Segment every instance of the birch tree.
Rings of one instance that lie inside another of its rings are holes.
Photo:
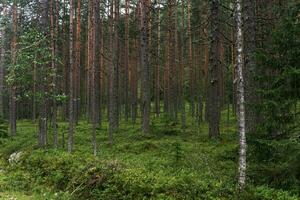
[[[239,192],[243,191],[244,188],[246,183],[246,146],[245,123],[245,105],[244,92],[245,94],[244,88],[243,65],[244,65],[243,56],[243,44],[242,21],[242,17],[241,0],[236,0],[235,16],[236,24],[236,64],[238,80],[237,81],[237,91],[238,99],[237,97],[238,105],[238,120],[239,142],[240,147],[239,152],[239,162],[238,173],[239,171],[238,178],[238,186]]]

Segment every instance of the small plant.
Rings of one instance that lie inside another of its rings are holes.
[[[178,142],[176,142],[173,144],[174,148],[174,153],[175,163],[178,164],[179,164],[181,160],[182,160],[184,156],[183,154],[183,150],[180,143]]]

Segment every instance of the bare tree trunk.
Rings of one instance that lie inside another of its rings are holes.
[[[246,133],[254,132],[255,130],[256,123],[258,119],[257,115],[254,111],[253,106],[257,100],[257,95],[255,90],[256,88],[255,80],[256,64],[255,60],[256,40],[256,27],[255,1],[251,0],[244,0],[244,24],[243,28],[244,36],[244,66],[245,88],[245,108],[246,116],[245,114],[246,120]]]
[[[125,56],[125,88],[124,86],[125,94],[125,103],[124,101],[125,107],[125,121],[128,121],[129,115],[129,0],[125,0]]]
[[[99,78],[100,60],[99,58],[100,54],[100,33],[99,35],[100,27],[100,7],[99,0],[95,0],[93,1],[89,1],[91,2],[91,6],[93,6],[91,14],[92,18],[91,22],[93,27],[93,44],[92,51],[91,72],[91,86],[92,90],[91,99],[92,124],[93,130],[92,139],[94,156],[98,155],[97,154],[96,130],[99,124],[99,110],[100,106],[99,104],[100,100],[99,96],[100,82]]]
[[[48,90],[47,84],[48,80],[46,75],[40,75],[39,77],[39,81],[41,81],[40,88],[40,89],[43,94],[42,93],[42,98],[39,107],[39,145],[44,148],[47,144],[47,114],[48,108],[47,110],[48,98],[47,92]],[[41,11],[40,26],[42,31],[44,35],[48,35],[46,27],[50,27],[48,25],[48,1],[44,0],[40,0],[40,13]],[[40,67],[42,72],[46,70],[45,66],[41,65]]]
[[[69,98],[70,96],[69,103],[69,125],[68,144],[68,151],[70,154],[73,150],[73,144],[74,124],[74,104],[75,100],[74,91],[74,79],[73,77],[74,73],[73,54],[73,19],[74,15],[73,0],[70,0],[70,9],[69,28],[70,26],[69,35],[69,59],[70,69],[69,73],[70,81]]]
[[[210,3],[211,28],[210,33],[210,46],[209,59],[210,63],[209,65],[208,100],[208,107],[209,111],[208,115],[209,127],[209,137],[219,137],[220,108],[219,87],[219,82],[220,64],[219,60],[220,56],[219,48],[220,44],[220,19],[219,0],[211,0]]]
[[[188,5],[187,6],[187,18],[188,16],[187,25],[188,43],[188,59],[189,73],[189,77],[190,101],[190,107],[191,115],[194,116],[195,105],[194,104],[194,94],[195,90],[194,85],[194,68],[192,58],[192,42],[191,23],[191,0],[187,0]]]
[[[160,55],[161,47],[160,45],[161,41],[161,26],[160,19],[161,21],[160,10],[160,0],[158,0],[157,5],[158,3],[157,14],[157,50],[156,61],[155,78],[155,108],[156,116],[158,117],[160,114],[160,75],[161,57],[160,59],[161,53]]]
[[[57,35],[57,28],[59,27],[55,27],[54,16],[54,5],[55,5],[53,0],[51,0],[50,3],[50,22],[51,42],[51,67],[52,73],[51,73],[53,77],[52,78],[52,85],[51,83],[52,89],[52,95],[54,96],[52,100],[52,124],[54,140],[54,147],[57,148],[58,144],[57,122],[57,113],[56,94],[56,63],[55,59],[56,53],[56,48],[55,44]]]
[[[245,101],[244,97],[245,93],[244,88],[244,83],[243,64],[244,66],[243,57],[243,44],[242,21],[242,15],[241,0],[236,0],[235,21],[236,19],[236,52],[237,54],[236,63],[238,79],[237,85],[238,103],[238,118],[239,140],[240,147],[239,152],[239,166],[238,185],[239,193],[242,192],[245,187],[246,183],[246,146],[245,123]]]
[[[185,7],[184,0],[181,0],[182,5],[181,6],[182,15],[181,16],[181,28],[180,43],[179,47],[181,52],[180,58],[180,86],[181,90],[180,95],[181,103],[180,108],[181,106],[181,120],[182,128],[185,129],[186,127],[186,117],[185,102],[185,98],[184,75],[185,70],[184,69],[185,64],[184,53],[185,49],[184,44],[184,37],[185,23],[184,25],[185,20],[184,13]]]
[[[6,25],[4,22],[3,24],[0,28],[1,43],[0,52],[0,117],[4,117],[3,103],[4,85],[4,73],[5,55],[5,36],[6,38],[5,25]],[[7,13],[7,9],[6,5],[4,5],[3,12],[3,16],[2,16],[4,20],[5,20]]]
[[[9,101],[10,116],[9,120],[10,126],[11,135],[14,136],[16,136],[16,87],[14,83],[13,82],[10,86],[10,103]],[[16,0],[14,0],[13,3],[12,16],[13,14],[13,30],[12,35],[13,33],[11,44],[11,50],[12,54],[11,56],[13,68],[15,67],[16,63],[17,55],[17,25],[18,21],[17,17],[17,4]],[[14,69],[13,70],[12,68],[10,73],[14,74]]]
[[[118,34],[119,30],[118,25],[119,1],[120,0],[111,0],[110,10],[111,40],[111,49],[110,49],[112,56],[112,65],[110,68],[110,74],[109,95],[109,138],[110,146],[112,146],[113,142],[113,135],[116,130],[117,130],[118,126],[118,120],[119,116],[118,111],[118,78],[119,56],[119,38]]]
[[[76,32],[75,51],[75,78],[74,76],[75,81],[75,85],[76,85],[74,93],[76,100],[74,107],[74,116],[77,123],[80,117],[80,89],[81,83],[80,78],[80,74],[81,50],[81,0],[79,0],[77,1],[76,22]]]
[[[142,129],[144,134],[148,134],[149,133],[150,117],[150,90],[149,71],[148,48],[148,16],[149,12],[147,0],[142,0],[141,3],[141,30],[140,34],[141,50],[141,56],[142,78],[142,98],[141,103],[142,109]]]

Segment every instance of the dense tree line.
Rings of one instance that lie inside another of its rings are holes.
[[[142,134],[154,134],[151,130],[152,118],[164,118],[174,123],[180,123],[183,130],[192,123],[201,126],[207,122],[209,126],[208,137],[213,138],[220,138],[220,120],[222,111],[231,109],[238,120],[238,131],[240,135],[239,186],[243,190],[246,179],[246,135],[249,135],[251,144],[255,143],[258,150],[264,140],[270,141],[293,138],[299,142],[299,112],[299,31],[299,5],[298,1],[224,0],[199,1],[193,0],[121,0],[50,0],[31,1],[27,0],[5,0],[0,3],[1,21],[0,34],[1,38],[0,61],[0,116],[9,120],[11,137],[18,135],[17,119],[30,119],[38,123],[38,143],[41,148],[52,144],[54,148],[65,147],[65,136],[57,131],[58,121],[69,121],[69,130],[67,140],[67,150],[71,153],[76,147],[74,143],[74,130],[79,120],[87,120],[91,125],[91,138],[94,156],[101,151],[101,141],[97,141],[96,136],[104,120],[108,120],[108,139],[112,147],[121,121],[128,123],[140,123]],[[187,121],[187,116],[191,117],[193,121]],[[61,135],[62,143],[57,142]]]

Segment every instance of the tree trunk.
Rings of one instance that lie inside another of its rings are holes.
[[[245,0],[244,3],[244,14],[243,12],[244,18],[243,28],[244,36],[244,66],[245,88],[245,106],[246,115],[245,113],[246,121],[246,131],[247,133],[255,131],[256,122],[258,117],[254,111],[253,106],[257,100],[255,77],[256,68],[255,55],[254,55],[256,48],[256,26],[255,1],[251,0]]]
[[[125,56],[125,88],[124,86],[125,94],[125,103],[124,101],[125,107],[125,121],[128,121],[129,115],[129,77],[129,0],[125,0]]]
[[[144,134],[148,134],[149,133],[150,117],[150,94],[149,71],[148,48],[148,16],[149,12],[147,0],[141,0],[141,25],[140,29],[141,29],[140,35],[141,53],[141,57],[142,79],[142,97],[141,101],[142,111],[142,130]]]
[[[54,143],[54,147],[57,148],[58,144],[57,122],[57,113],[56,94],[56,63],[55,58],[57,54],[56,53],[56,48],[55,44],[57,35],[57,27],[55,27],[54,14],[54,0],[51,0],[50,3],[50,22],[51,42],[51,71],[52,71],[51,75],[53,76],[52,78],[52,82],[51,87],[52,85],[52,91],[51,91],[53,96],[52,103],[52,123],[53,133]]]
[[[73,144],[74,124],[74,103],[76,100],[75,101],[74,90],[74,77],[73,79],[74,71],[75,71],[74,68],[75,67],[73,63],[73,19],[74,15],[73,0],[70,0],[69,5],[70,3],[70,8],[69,27],[70,27],[69,34],[69,62],[70,68],[69,75],[70,79],[69,94],[69,125],[68,144],[68,151],[70,154],[73,150]]]
[[[236,0],[235,21],[236,19],[236,55],[237,53],[236,63],[238,79],[237,84],[237,94],[238,98],[237,98],[239,110],[238,108],[238,119],[239,141],[240,146],[239,153],[239,164],[238,171],[239,169],[238,181],[238,185],[239,193],[242,192],[245,187],[246,183],[246,146],[245,123],[245,114],[244,83],[243,64],[244,66],[243,59],[243,44],[242,21],[242,15],[241,0]]]
[[[219,62],[220,56],[219,48],[220,44],[220,34],[219,36],[220,28],[220,9],[219,0],[211,0],[210,3],[210,11],[211,21],[210,38],[209,67],[209,71],[208,94],[208,107],[209,111],[208,115],[209,121],[209,137],[219,137],[220,110],[219,86],[220,60]]]
[[[111,40],[111,49],[110,49],[112,56],[111,55],[112,61],[112,66],[110,67],[109,100],[109,138],[110,146],[112,146],[113,142],[113,135],[116,130],[117,130],[119,122],[118,121],[119,116],[118,111],[118,79],[119,57],[119,34],[118,36],[119,28],[118,20],[119,6],[119,0],[111,0],[110,10]]]
[[[75,75],[74,80],[75,78],[75,82],[74,84],[76,85],[74,93],[76,99],[74,107],[74,116],[77,123],[80,117],[80,87],[81,85],[80,76],[81,66],[80,68],[81,56],[81,0],[79,0],[77,1],[76,20],[76,32],[75,51]]]
[[[12,13],[13,17],[13,30],[12,35],[13,33],[11,44],[11,50],[12,54],[11,57],[12,61],[13,69],[9,72],[13,74],[11,75],[15,75],[14,69],[16,64],[17,54],[17,26],[18,20],[17,8],[17,4],[16,0],[14,0],[13,3]],[[10,100],[9,104],[10,112],[9,111],[10,115],[9,121],[10,125],[10,131],[12,136],[16,136],[16,87],[15,83],[11,83],[10,88]]]
[[[161,53],[160,55],[161,47],[160,45],[161,41],[161,26],[160,22],[161,18],[160,13],[160,0],[158,0],[157,5],[158,3],[157,14],[157,50],[156,61],[155,78],[155,111],[157,118],[160,114],[160,75],[161,57],[160,59]]]
[[[5,43],[6,31],[5,29],[6,25],[4,22],[3,24],[0,28],[1,43],[0,52],[0,117],[3,118],[4,116],[4,107],[3,103],[4,87],[4,73],[5,55]],[[4,20],[5,20],[7,13],[7,9],[6,5],[4,5],[3,10],[3,16],[2,16]]]
[[[191,23],[191,0],[188,0],[187,3],[188,3],[187,8],[187,18],[188,16],[187,25],[188,43],[188,57],[189,75],[189,84],[190,94],[189,92],[190,98],[190,109],[192,117],[194,116],[195,105],[194,104],[194,94],[195,90],[194,85],[194,70],[192,58],[192,42]]]

